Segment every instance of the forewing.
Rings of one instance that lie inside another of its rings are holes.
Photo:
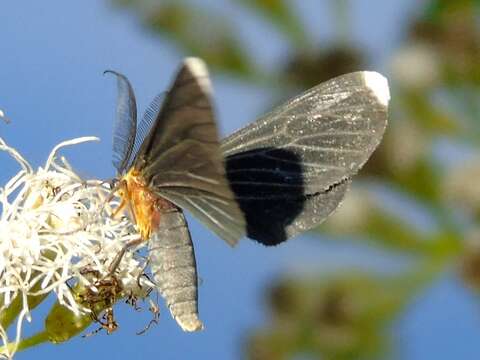
[[[226,159],[227,176],[231,187],[245,216],[248,236],[267,245],[275,245],[322,222],[340,203],[347,189],[349,180],[364,164],[381,141],[387,122],[387,110],[389,95],[387,80],[376,72],[357,72],[344,75],[323,83],[286,103],[248,126],[227,137],[222,143],[222,150]]]
[[[210,99],[210,83],[205,65],[201,60],[194,58],[186,59],[165,99],[149,133],[142,144],[137,154],[133,165],[142,175],[155,192],[181,207],[190,211],[227,242],[233,246],[245,233],[245,225],[243,216],[225,177],[224,159],[221,155],[217,129]]]
[[[137,121],[137,110],[135,97],[132,86],[125,76],[117,72],[110,70],[104,72],[115,75],[117,79],[117,86],[118,90],[116,112],[116,116],[114,124],[113,143],[113,163],[119,174],[124,174],[130,159],[135,141]]]

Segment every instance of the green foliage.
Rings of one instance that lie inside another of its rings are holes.
[[[90,315],[76,315],[69,309],[61,305],[57,301],[54,305],[45,320],[45,332],[47,335],[49,341],[53,343],[58,343],[65,342],[83,331],[92,323],[92,319]]]
[[[376,357],[383,358],[389,353],[389,345],[392,341],[388,328],[392,319],[397,317],[420,282],[416,277],[418,273],[398,276],[380,276],[352,270],[307,278],[282,279],[269,291],[269,306],[272,312],[271,324],[267,328],[255,332],[249,340],[249,359],[274,359],[289,358],[301,354],[313,358],[336,359],[360,359]]]
[[[152,30],[159,33],[168,38],[178,46],[179,50],[202,58],[213,67],[236,76],[250,78],[255,77],[254,67],[243,44],[236,35],[237,31],[232,23],[228,21],[222,16],[215,16],[209,11],[203,7],[181,1],[162,1],[155,5],[143,9],[144,23]]]
[[[292,8],[287,1],[281,0],[235,0],[235,2],[244,6],[251,8],[254,12],[256,11],[278,28],[278,30],[284,33],[287,38],[291,41],[291,45],[298,47],[306,45],[307,35],[301,21],[295,13],[295,9]]]

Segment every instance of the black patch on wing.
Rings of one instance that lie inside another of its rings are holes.
[[[243,213],[247,224],[247,236],[256,240],[265,245],[277,245],[287,239],[286,227],[303,211],[305,199],[303,188],[304,188],[300,158],[292,152],[284,149],[262,148],[236,154],[226,158],[227,178]]]

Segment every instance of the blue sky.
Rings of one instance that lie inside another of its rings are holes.
[[[13,121],[9,126],[0,123],[0,136],[15,147],[36,166],[44,162],[51,148],[60,141],[78,136],[93,135],[103,139],[100,143],[85,144],[63,151],[84,177],[108,178],[114,175],[111,159],[111,137],[116,86],[112,78],[101,76],[104,69],[114,69],[127,74],[134,86],[141,114],[152,97],[166,88],[183,55],[176,52],[173,46],[145,31],[134,17],[104,1],[87,0],[71,2],[57,0],[38,2],[18,0],[1,3],[0,12],[0,106]],[[234,251],[192,219],[191,230],[195,243],[201,283],[200,294],[200,311],[207,330],[197,334],[182,333],[170,317],[166,309],[162,307],[160,324],[142,336],[135,335],[149,320],[148,314],[137,314],[128,309],[119,310],[120,329],[110,337],[103,333],[86,339],[79,337],[64,345],[47,345],[19,354],[18,359],[67,357],[71,359],[100,358],[122,359],[136,357],[174,359],[207,358],[233,359],[240,358],[243,338],[247,330],[259,325],[267,318],[262,296],[263,291],[278,275],[296,270],[302,262],[309,267],[355,265],[382,268],[392,265],[379,254],[348,245],[310,241],[306,235],[274,249],[267,249],[244,240]],[[416,301],[406,316],[399,320],[395,331],[399,334],[402,358],[415,359],[431,358],[433,348],[437,359],[472,358],[477,349],[475,344],[480,334],[480,324],[477,306],[469,292],[447,275]],[[380,0],[352,0],[351,29],[357,46],[365,47],[374,54],[373,67],[384,72],[388,58],[401,40],[403,25],[408,15],[415,11],[415,0],[388,2]],[[215,99],[223,134],[227,133],[254,119],[273,97],[264,89],[254,89],[214,74]],[[243,22],[244,38],[252,48],[257,48],[260,61],[271,66],[278,66],[277,60],[286,47],[268,25],[239,13],[239,22]],[[296,3],[316,41],[326,43],[334,40],[336,26],[327,1],[309,0]],[[1,173],[0,181],[4,182],[17,167],[6,156],[0,154]],[[233,10],[222,2],[204,1],[218,7],[228,16]],[[34,313],[34,323],[42,320],[42,314]]]

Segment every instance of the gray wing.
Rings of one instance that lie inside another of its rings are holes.
[[[189,231],[183,214],[180,209],[174,209],[161,215],[159,228],[151,236],[148,243],[149,249],[149,262],[157,289],[164,299],[173,317],[184,331],[197,331],[203,329],[203,325],[198,316],[198,304],[197,271],[194,250]]]
[[[387,80],[380,74],[373,72],[357,72],[344,75],[323,83],[286,103],[260,119],[223,140],[221,148],[226,159],[227,178],[246,219],[248,236],[266,245],[275,245],[322,222],[342,201],[351,178],[364,164],[381,141],[387,122],[389,92]]]
[[[243,214],[240,210],[225,176],[224,160],[221,154],[216,125],[210,98],[210,83],[205,65],[200,59],[188,58],[184,62],[170,90],[166,96],[149,133],[141,145],[133,163],[134,167],[141,172],[148,184],[158,195],[191,212],[229,244],[234,245],[245,233],[245,224]]]
[[[123,75],[117,72],[108,69],[104,74],[109,73],[115,75],[117,79],[117,84],[118,92],[117,99],[116,116],[114,124],[113,147],[113,163],[119,174],[123,174],[128,167],[133,148],[135,142],[137,122],[137,112],[136,101],[133,89],[127,78]]]

